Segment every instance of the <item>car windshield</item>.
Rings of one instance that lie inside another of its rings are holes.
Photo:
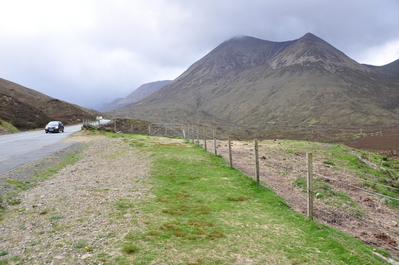
[[[58,122],[51,122],[47,125],[50,126],[58,126]]]

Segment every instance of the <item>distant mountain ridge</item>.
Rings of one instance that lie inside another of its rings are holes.
[[[44,128],[45,124],[51,120],[60,120],[67,124],[81,122],[83,118],[93,118],[100,113],[93,110],[86,109],[77,105],[68,103],[51,97],[37,91],[25,87],[4,79],[0,79],[0,119],[10,123],[19,129],[27,129]]]
[[[385,73],[393,74],[395,75],[399,75],[399,59],[397,60],[395,60],[395,61],[385,65],[381,66],[365,65],[366,66],[378,71]]]
[[[163,81],[158,81],[144,84],[132,92],[124,98],[113,100],[109,105],[102,109],[100,110],[104,112],[113,110],[124,107],[125,106],[133,103],[159,90],[159,89],[173,81],[169,80],[161,80]]]
[[[116,116],[139,118],[151,121],[163,121],[196,124],[201,123],[214,126],[231,125],[256,127],[279,123],[309,125],[313,124],[326,125],[362,125],[391,124],[399,122],[397,113],[399,112],[399,78],[383,70],[379,71],[356,62],[334,47],[313,34],[309,33],[298,39],[285,42],[273,42],[245,36],[231,39],[222,43],[205,56],[193,64],[175,80],[161,89],[131,105],[111,113]]]

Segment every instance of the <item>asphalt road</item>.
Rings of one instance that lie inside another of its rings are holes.
[[[73,145],[75,143],[63,143],[59,142],[71,134],[81,129],[81,125],[75,125],[71,126],[65,126],[65,133],[45,133],[44,129],[39,131],[33,131],[17,133],[14,134],[0,135],[0,175],[6,172],[45,156],[57,151]]]

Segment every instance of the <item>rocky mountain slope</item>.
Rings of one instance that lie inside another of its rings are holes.
[[[100,110],[104,112],[113,110],[124,107],[137,101],[157,91],[163,87],[173,81],[169,80],[164,80],[162,81],[158,81],[145,84],[142,85],[124,98],[113,100],[109,105],[102,109]]]
[[[309,32],[300,39],[284,42],[272,42],[245,36],[231,39],[222,43],[203,58],[196,62],[174,81],[147,97],[131,105],[113,112],[112,115],[155,121],[175,122],[221,126],[264,127],[271,124],[332,125],[338,126],[392,124],[399,122],[399,79],[397,75],[359,64],[323,40]]]
[[[22,86],[4,79],[0,79],[0,119],[10,123],[19,129],[31,129],[44,127],[47,122],[51,120],[62,120],[65,124],[72,123],[76,123],[80,121],[84,118],[93,118],[100,113],[93,110],[91,110],[53,98],[34,90]]]

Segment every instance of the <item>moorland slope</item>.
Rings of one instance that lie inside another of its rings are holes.
[[[51,120],[60,120],[67,124],[80,122],[85,118],[92,118],[99,114],[99,112],[81,107],[58,99],[53,98],[44,94],[4,79],[0,79],[0,120],[3,120],[22,130],[32,129],[44,127],[47,122]]]

